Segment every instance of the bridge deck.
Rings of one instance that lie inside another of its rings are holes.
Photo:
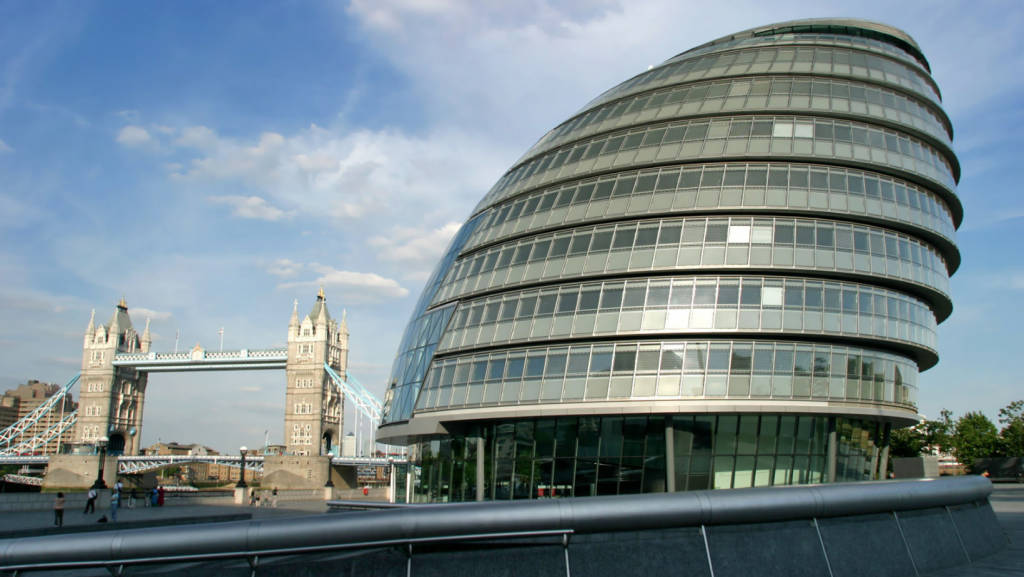
[[[113,361],[113,366],[130,367],[143,372],[174,372],[228,370],[259,370],[286,369],[288,355],[286,347],[276,349],[246,349],[223,351],[210,351],[198,349],[192,351],[169,353],[121,353],[116,355]]]

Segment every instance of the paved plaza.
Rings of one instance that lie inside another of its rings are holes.
[[[155,521],[165,524],[178,524],[185,519],[194,522],[214,522],[227,519],[233,516],[251,514],[253,519],[267,519],[326,513],[328,505],[322,500],[312,501],[294,501],[280,502],[278,507],[252,507],[245,505],[181,505],[158,507],[148,507],[122,508],[118,510],[118,522],[105,524],[103,528],[113,530],[140,526]],[[52,510],[40,511],[21,511],[0,513],[0,538],[11,538],[24,531],[34,533],[39,530],[53,529],[54,516]],[[64,528],[70,532],[76,532],[84,527],[96,527],[101,516],[110,516],[109,510],[105,509],[87,515],[77,509],[65,511]]]

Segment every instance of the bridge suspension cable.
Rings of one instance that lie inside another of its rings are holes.
[[[382,408],[383,404],[353,376],[346,370],[344,379],[325,362],[325,370],[331,379],[342,391],[345,395],[356,404],[357,409],[371,421],[374,429],[378,427],[381,421]]]
[[[80,379],[81,373],[74,376],[69,382],[40,406],[24,417],[0,432],[0,455],[15,455],[33,452],[41,446],[44,447],[55,438],[59,439],[61,434],[74,425],[77,419],[77,410],[66,413],[63,412],[65,398],[73,385]],[[32,429],[45,417],[47,425],[44,430],[31,433]],[[50,424],[51,418],[55,416],[54,409],[59,405],[60,409],[59,417],[56,423]],[[34,434],[26,440],[27,434]]]

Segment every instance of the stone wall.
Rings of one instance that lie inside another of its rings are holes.
[[[369,489],[368,495],[364,495],[362,488],[350,489],[335,489],[331,498],[332,500],[351,501],[361,501],[388,502],[389,498],[389,487],[376,487]]]
[[[0,512],[20,511],[52,510],[56,493],[6,493],[0,495]],[[73,493],[65,491],[65,512],[79,512],[84,511],[87,500],[87,491]],[[109,509],[110,490],[100,490],[96,502],[96,510]]]
[[[266,455],[265,460],[261,488],[285,490],[312,489],[324,489],[329,473],[334,486],[340,489],[354,489],[358,487],[356,466],[329,466],[327,457],[283,455]]]
[[[260,487],[270,489],[275,487],[279,489],[322,489],[326,484],[329,465],[327,457],[319,457],[284,455],[267,455],[264,460],[264,470]]]
[[[81,489],[86,490],[92,486],[97,477],[99,461],[99,455],[52,455],[49,460],[48,469],[43,481],[43,489]],[[108,487],[112,487],[117,481],[117,457],[107,455],[104,466],[104,480]]]

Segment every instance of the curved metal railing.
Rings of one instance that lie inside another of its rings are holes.
[[[262,557],[470,540],[633,531],[816,519],[951,506],[985,500],[992,492],[991,482],[981,477],[973,477],[687,492],[606,497],[412,506],[396,509],[191,526],[26,538],[0,541],[0,571],[54,570],[106,567],[118,575],[125,566],[235,559],[247,559],[255,568]]]

